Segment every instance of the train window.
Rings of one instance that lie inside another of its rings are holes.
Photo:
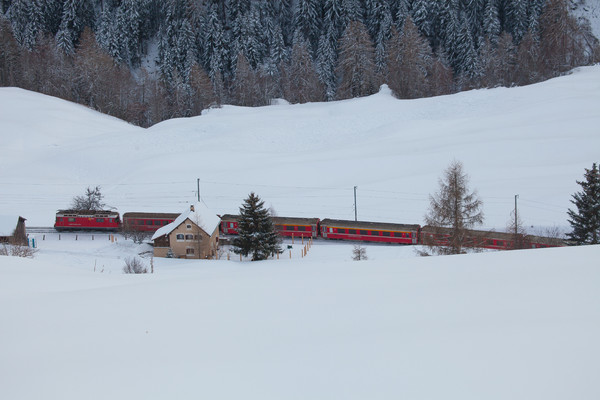
[[[304,226],[298,226],[298,231],[306,231],[306,227]]]
[[[102,223],[103,221],[104,223],[104,218],[96,218],[96,222]]]
[[[503,246],[504,244],[504,242],[500,240],[498,240],[497,243],[498,246]]]
[[[338,228],[337,231],[337,233],[346,233],[346,230],[341,228]]]
[[[348,229],[348,234],[356,234],[357,230],[356,232],[356,229]]]
[[[293,231],[294,230],[294,226],[285,226],[285,230],[289,231]]]
[[[359,231],[361,235],[367,235],[368,233],[366,232],[369,232],[365,230],[361,230]]]
[[[68,218],[68,222],[75,222],[75,218]]]
[[[383,231],[382,234],[382,236],[391,236],[391,232]]]
[[[379,236],[379,232],[377,231],[371,231],[371,235],[374,236]]]

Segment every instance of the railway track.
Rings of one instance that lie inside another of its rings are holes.
[[[57,231],[52,227],[26,227],[26,229],[27,233],[32,234],[32,233],[36,234],[49,233],[57,233]]]

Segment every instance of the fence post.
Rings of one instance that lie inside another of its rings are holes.
[[[78,239],[78,235],[76,235],[76,240],[75,238],[76,242]]]

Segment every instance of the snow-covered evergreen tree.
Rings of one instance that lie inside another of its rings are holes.
[[[366,17],[367,27],[374,42],[375,50],[375,63],[379,72],[384,71],[386,60],[386,53],[385,46],[391,35],[391,30],[393,23],[393,19],[389,5],[387,0],[366,0],[367,19]]]
[[[299,31],[310,45],[310,52],[313,56],[317,48],[320,34],[321,17],[320,13],[321,9],[320,1],[316,0],[298,0],[298,3],[294,20],[295,34]]]
[[[573,194],[571,202],[575,205],[576,210],[568,209],[569,222],[573,231],[568,234],[569,239],[578,245],[591,244],[600,244],[600,174],[597,163],[594,163],[591,169],[585,169],[584,180],[576,182],[583,188],[580,192]]]
[[[501,28],[497,4],[497,0],[487,0],[484,11],[483,22],[483,32],[489,40],[491,44],[495,44],[501,32]]]
[[[506,26],[507,30],[512,36],[514,41],[518,44],[526,33],[530,24],[527,11],[529,0],[507,0],[505,6]]]
[[[433,32],[432,31],[432,23],[431,12],[433,8],[432,4],[430,0],[414,0],[412,4],[411,15],[413,20],[415,24],[423,35],[427,37],[431,37]]]
[[[276,231],[268,211],[264,206],[264,202],[255,193],[250,193],[249,197],[243,201],[244,203],[240,209],[240,219],[238,225],[238,230],[239,236],[234,239],[233,244],[233,251],[244,256],[251,256],[252,261],[264,260],[273,254],[281,252],[281,239]]]
[[[336,76],[335,71],[337,59],[337,37],[334,25],[329,25],[328,30],[320,37],[317,60],[318,68],[318,74],[321,81],[325,87],[325,93],[327,100],[332,100],[335,98],[336,82]]]

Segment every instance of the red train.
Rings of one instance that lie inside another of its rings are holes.
[[[78,230],[88,230],[117,231],[123,229],[133,231],[154,232],[161,227],[174,221],[180,215],[173,213],[154,213],[130,212],[123,214],[122,222],[118,212],[109,210],[92,211],[80,210],[59,210],[56,214],[54,227],[57,231]]]
[[[448,230],[437,229],[427,226],[422,227],[417,224],[402,224],[345,220],[308,218],[272,217],[276,229],[282,236],[309,237],[319,237],[329,240],[359,241],[381,243],[414,245],[421,244],[430,244],[438,246],[448,245]],[[556,239],[536,236],[523,236],[517,247],[514,243],[514,236],[508,233],[488,231],[469,230],[466,240],[467,246],[501,250],[512,249],[516,247],[523,248],[555,247],[565,245],[561,241]],[[221,233],[225,235],[237,235],[239,215],[226,214],[221,217]]]
[[[280,236],[302,238],[321,238],[329,240],[360,241],[366,242],[413,245],[422,244],[430,244],[438,246],[448,245],[449,230],[417,225],[330,219],[287,217],[271,217],[276,229]],[[131,231],[153,232],[175,220],[179,214],[171,213],[152,213],[132,212],[124,213],[122,222],[118,212],[109,210],[93,211],[59,210],[56,215],[55,229],[59,231],[70,230],[93,230],[116,231],[123,229]],[[470,230],[466,239],[467,246],[501,250],[517,248],[535,248],[564,246],[563,242],[557,239],[537,236],[522,236],[518,245],[514,244],[514,235],[501,232]],[[238,235],[239,215],[226,214],[221,217],[220,231],[224,235]]]
[[[77,210],[59,210],[56,214],[56,218],[54,227],[57,231],[74,230],[96,230],[115,231],[119,230],[121,225],[120,220],[119,213],[114,211],[106,210],[97,211]]]

